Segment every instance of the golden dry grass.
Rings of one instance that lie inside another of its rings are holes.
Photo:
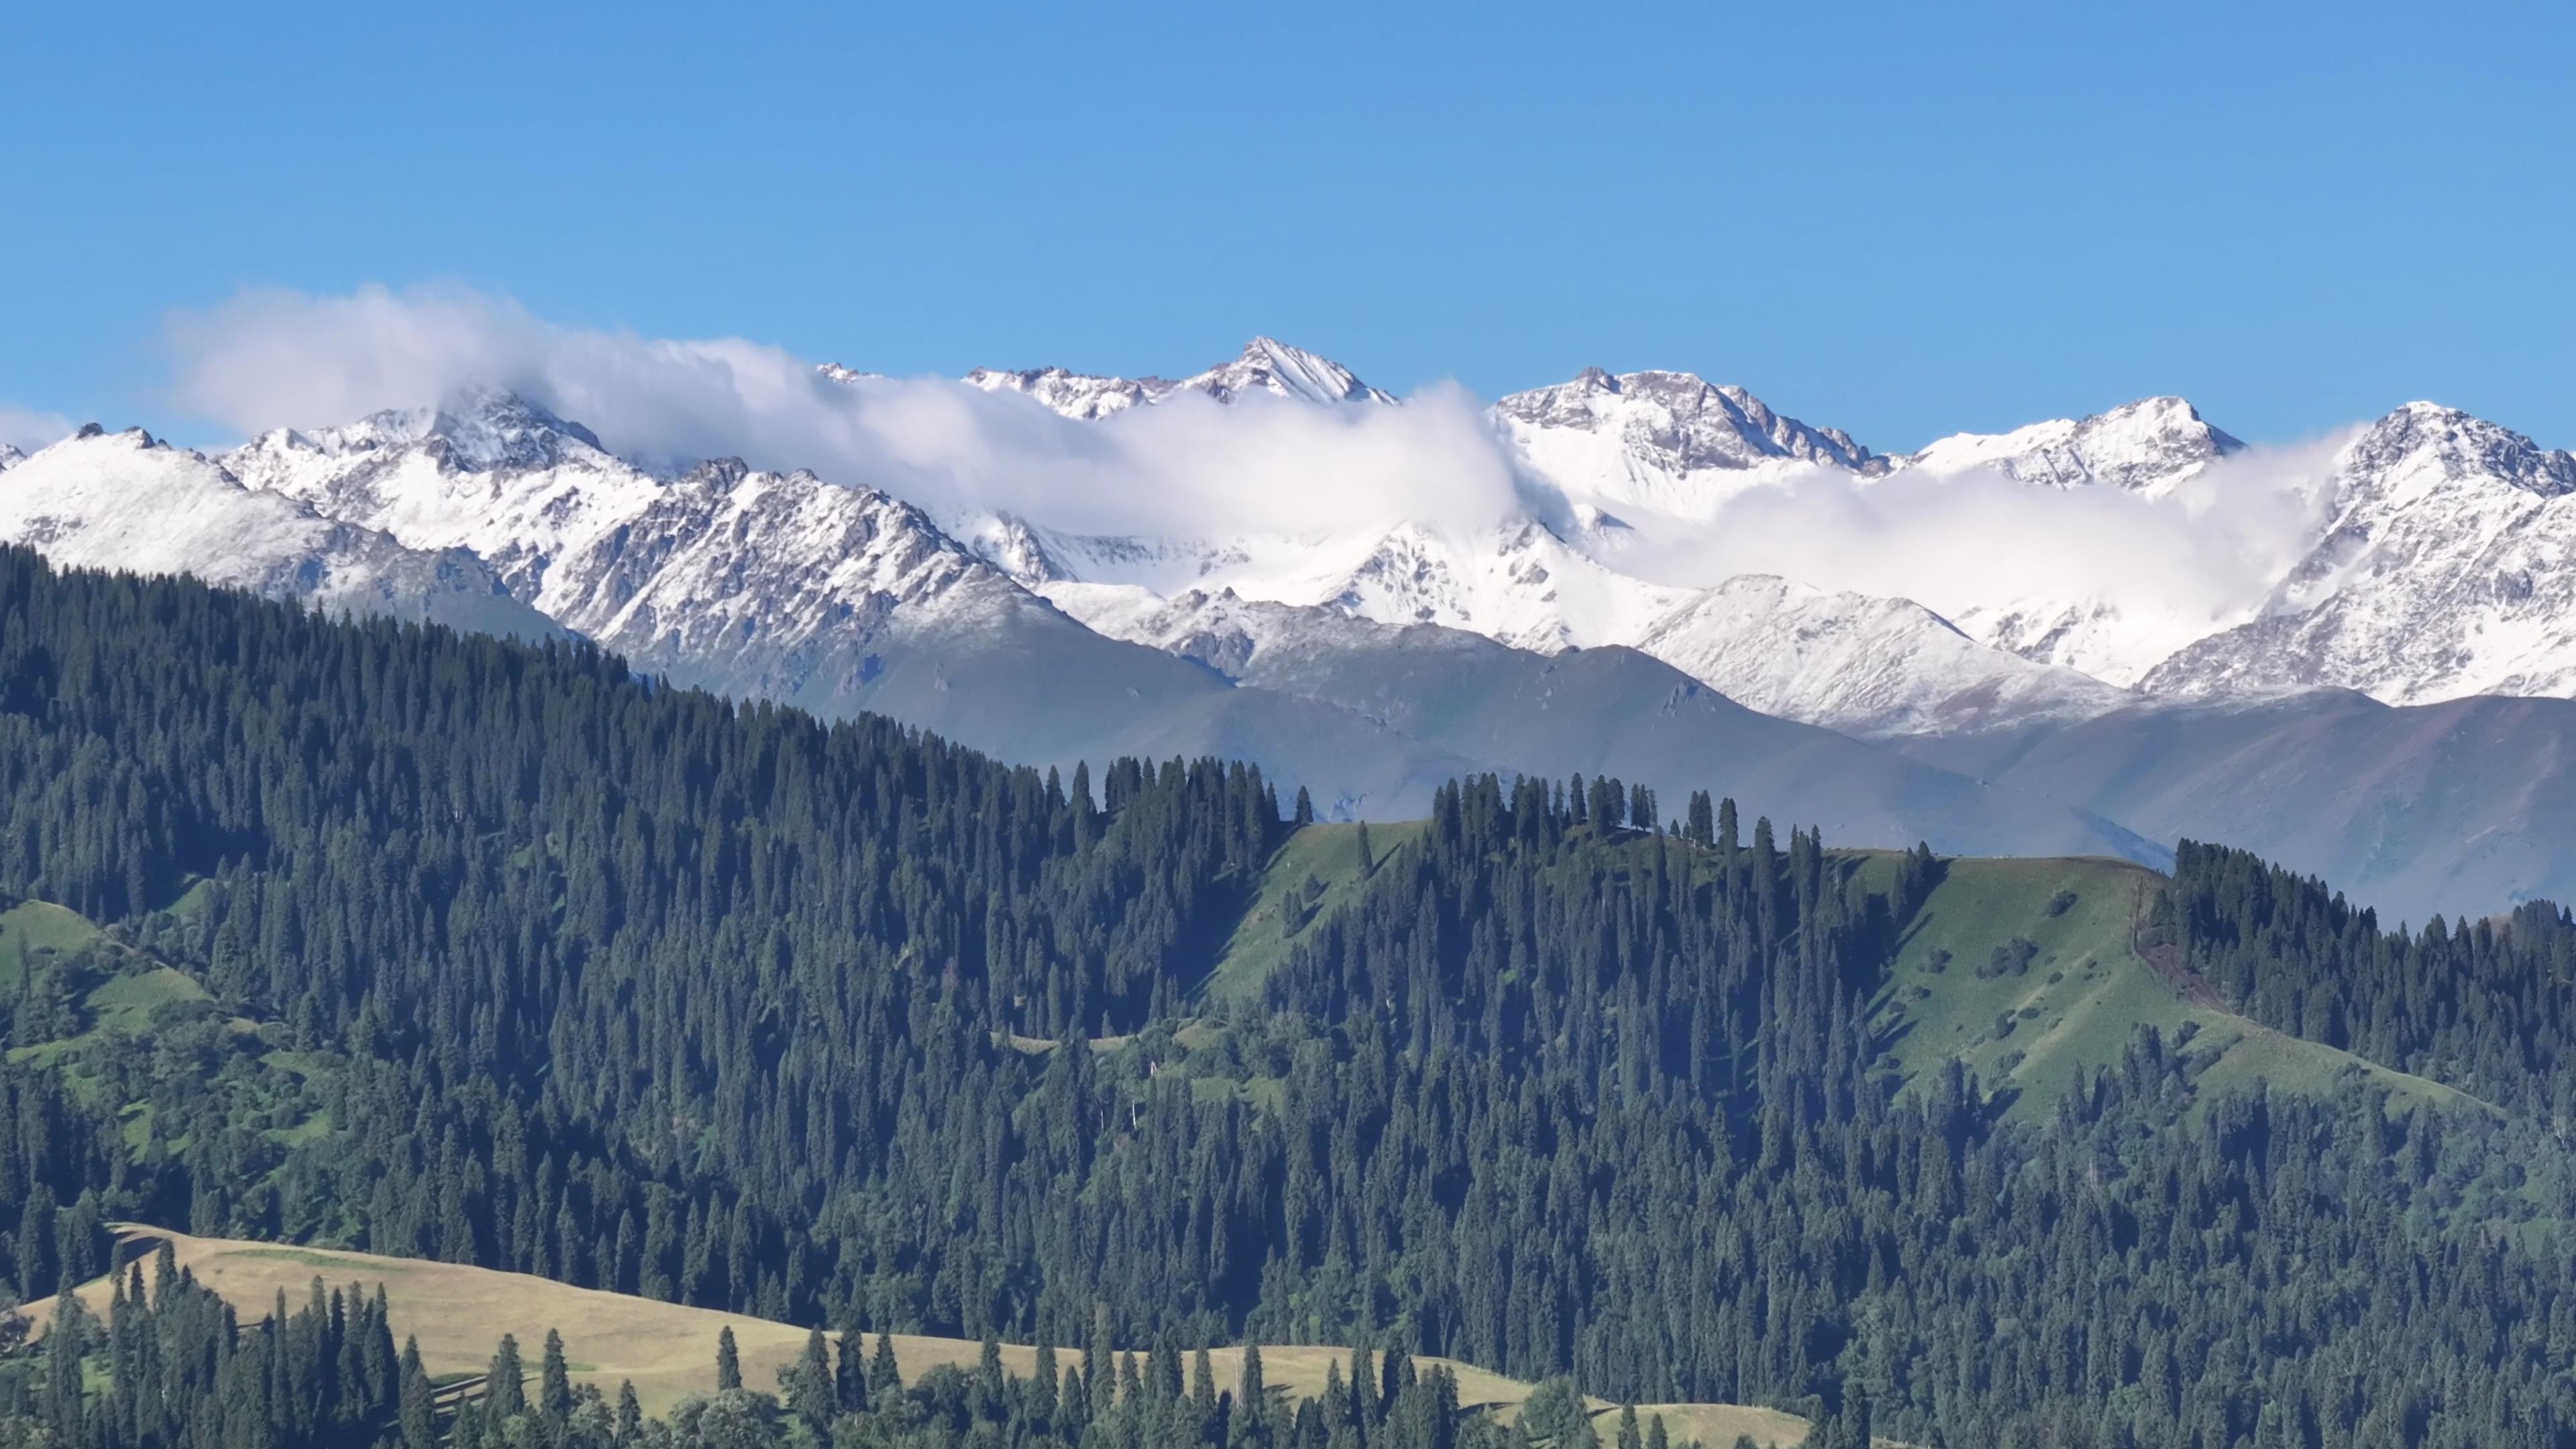
[[[358,1252],[207,1238],[134,1224],[119,1230],[132,1255],[166,1238],[178,1262],[250,1320],[265,1315],[283,1290],[291,1308],[302,1305],[317,1274],[330,1287],[386,1288],[395,1337],[417,1336],[425,1366],[432,1375],[482,1372],[501,1334],[514,1334],[532,1372],[547,1329],[561,1332],[574,1378],[614,1395],[620,1382],[631,1380],[647,1413],[659,1413],[688,1393],[712,1389],[715,1345],[722,1328],[733,1328],[747,1386],[765,1389],[802,1350],[808,1330],[763,1319],[575,1287],[528,1275]],[[1640,1405],[1640,1415],[1661,1412],[1675,1443],[1696,1439],[1711,1449],[1730,1449],[1739,1433],[1770,1449],[1800,1444],[1808,1434],[1806,1420],[1774,1410],[1723,1404]],[[1348,1349],[1324,1346],[1262,1345],[1265,1380],[1297,1397],[1321,1390],[1329,1364],[1348,1362]],[[1462,1403],[1512,1413],[1534,1386],[1458,1361],[1426,1358],[1417,1362],[1446,1366],[1457,1378]],[[966,1339],[892,1335],[898,1367],[908,1380],[942,1363],[973,1366],[981,1346]],[[1210,1351],[1212,1369],[1221,1386],[1240,1380],[1242,1349],[1218,1348]],[[1004,1366],[1019,1375],[1035,1371],[1034,1347],[1003,1345]],[[110,1290],[103,1279],[78,1290],[89,1307],[104,1315]],[[26,1307],[39,1332],[52,1315],[50,1299]]]

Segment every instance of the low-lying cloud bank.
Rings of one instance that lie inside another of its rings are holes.
[[[2255,607],[2316,540],[2334,456],[2351,435],[2348,431],[2295,445],[2248,447],[2152,499],[2111,485],[2064,489],[2028,484],[1987,468],[1946,475],[1911,468],[1874,480],[1823,467],[1795,472],[1731,496],[1707,522],[1659,523],[1618,555],[1621,566],[1658,582],[1701,587],[1744,573],[1777,573],[1828,589],[1907,597],[1951,614],[2038,598],[2101,600],[2149,614],[2235,617]]]
[[[454,290],[399,293],[375,287],[341,298],[265,292],[171,322],[175,401],[191,412],[238,431],[345,421],[379,409],[422,405],[474,384],[507,388],[594,429],[612,449],[653,465],[735,454],[765,469],[810,468],[833,482],[870,486],[930,507],[995,506],[1082,531],[1182,533],[1280,531],[1416,518],[1495,522],[1515,508],[1514,474],[1466,392],[1435,387],[1404,408],[1327,410],[1256,399],[1230,410],[1194,396],[1093,426],[949,379],[828,379],[807,359],[739,338],[677,341],[555,326],[506,301]]]
[[[810,468],[833,482],[871,486],[939,510],[995,506],[1074,532],[1198,535],[1339,533],[1406,520],[1471,530],[1529,510],[1560,518],[1567,510],[1524,475],[1469,393],[1445,384],[1416,393],[1402,408],[1319,409],[1253,397],[1228,409],[1193,395],[1096,423],[1072,422],[1017,396],[989,394],[949,379],[829,380],[808,359],[740,338],[679,341],[552,325],[512,302],[468,291],[367,289],[336,298],[267,291],[170,322],[174,400],[187,411],[239,432],[343,422],[381,408],[420,406],[472,386],[506,387],[593,428],[616,451],[657,466],[733,454],[765,468]],[[1706,585],[1739,573],[1779,573],[1830,588],[1907,596],[1952,613],[2046,593],[2159,611],[2250,608],[2315,534],[2323,478],[2339,438],[2245,452],[2156,501],[2108,488],[2054,490],[1980,472],[1942,477],[1911,470],[1870,482],[1822,468],[1742,491],[1706,523],[1658,527],[1611,555],[1617,566],[1664,583]]]

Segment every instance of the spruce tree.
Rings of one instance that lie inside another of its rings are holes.
[[[559,1332],[550,1328],[547,1333],[542,1354],[538,1411],[549,1424],[561,1426],[572,1407],[572,1395],[563,1340]]]
[[[434,1419],[433,1390],[420,1358],[416,1337],[407,1337],[401,1356],[399,1426],[404,1449],[435,1449],[437,1438]]]
[[[738,1389],[743,1386],[741,1368],[736,1339],[731,1326],[727,1324],[720,1329],[715,1350],[715,1375],[718,1391]]]
[[[497,1423],[520,1414],[525,1411],[524,1370],[515,1336],[505,1333],[500,1339],[487,1371],[485,1394],[489,1422]]]

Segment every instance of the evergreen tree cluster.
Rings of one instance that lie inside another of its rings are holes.
[[[2178,848],[2173,890],[2152,924],[2236,1010],[2285,1032],[2348,1050],[2390,1067],[2442,1081],[2493,1103],[2566,1122],[2576,1116],[2576,975],[2576,917],[2548,902],[2527,902],[2502,918],[2450,923],[2437,915],[2417,931],[2381,930],[2375,912],[2352,905],[2322,882],[2270,865],[2245,851],[2187,841]]]
[[[746,1385],[732,1328],[716,1341],[713,1392],[689,1395],[668,1414],[648,1420],[630,1381],[612,1399],[590,1383],[576,1384],[562,1334],[550,1330],[532,1367],[514,1337],[502,1335],[482,1375],[433,1382],[413,1340],[395,1350],[385,1294],[313,1284],[309,1302],[291,1312],[282,1292],[268,1316],[246,1324],[162,1245],[147,1290],[141,1262],[117,1271],[104,1324],[73,1294],[60,1298],[35,1358],[0,1363],[0,1444],[19,1449],[540,1449],[894,1449],[1533,1449],[1536,1443],[1595,1446],[1588,1410],[1561,1380],[1511,1429],[1460,1402],[1455,1378],[1438,1365],[1419,1372],[1403,1352],[1352,1351],[1349,1374],[1334,1365],[1322,1392],[1295,1401],[1265,1381],[1259,1348],[1246,1350],[1238,1382],[1220,1391],[1205,1347],[1184,1360],[1168,1333],[1143,1358],[1097,1345],[1067,1364],[1041,1346],[1032,1375],[1005,1372],[999,1343],[986,1339],[975,1369],[939,1364],[906,1386],[887,1336],[845,1335],[837,1346],[815,1329],[798,1357],[778,1371],[776,1393]],[[1651,1424],[1652,1449],[1667,1449],[1661,1418]]]
[[[46,1292],[101,1252],[94,1223],[136,1217],[218,1234],[318,1238],[843,1329],[1105,1342],[1379,1342],[1632,1400],[1772,1402],[1817,1416],[1822,1444],[2437,1446],[2576,1443],[2576,1250],[2557,1212],[2576,1184],[2554,1132],[2554,911],[2398,947],[2302,884],[2188,847],[2172,893],[2141,905],[2140,946],[2262,1021],[2474,1088],[2508,1113],[2396,1111],[2363,1087],[2330,1099],[2202,1091],[2191,1043],[2144,1032],[2049,1109],[2019,1116],[1955,1066],[1899,1083],[1873,1018],[1895,948],[1942,869],[1925,850],[1873,864],[1697,795],[1668,829],[1650,795],[1610,780],[1454,782],[1411,845],[1373,850],[1355,903],[1306,925],[1254,1004],[1218,1009],[1195,992],[1291,824],[1256,771],[1212,762],[1118,763],[1068,786],[878,720],[839,725],[653,686],[582,646],[528,647],[381,622],[339,623],[184,582],[67,574],[0,552],[0,889],[74,905],[205,982],[240,1023],[191,1055],[135,1052],[70,1086],[32,1061],[0,1076],[18,1113],[0,1159],[25,1197],[0,1203],[22,1294]],[[1157,1449],[1209,1432],[1173,1356],[1105,1399],[1106,1349],[1082,1370],[1086,1431]],[[1319,1421],[1325,1449],[1371,1444],[1371,1409]],[[821,1412],[818,1371],[782,1388],[779,1424]],[[1242,1395],[1223,1419],[1304,1437]],[[727,1408],[718,1423],[764,1413],[736,1364]],[[2432,992],[2401,977],[2430,960],[2453,974]]]
[[[396,1355],[384,1290],[328,1289],[316,1278],[308,1303],[291,1311],[282,1291],[268,1316],[244,1325],[231,1305],[177,1266],[166,1242],[155,1256],[149,1290],[141,1261],[121,1266],[110,1279],[108,1316],[101,1323],[77,1293],[58,1297],[35,1360],[0,1361],[0,1423],[15,1425],[16,1442],[75,1449],[316,1449],[382,1443],[401,1418],[430,1403],[416,1350]]]

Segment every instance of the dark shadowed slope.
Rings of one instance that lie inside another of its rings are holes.
[[[2346,692],[2316,692],[2258,702],[2131,709],[2067,727],[1907,743],[1909,754],[2110,817],[2163,842],[2185,837],[2226,841],[2326,879],[2390,921],[2487,915],[2532,898],[2576,895],[2576,700],[2480,697],[2421,706],[2389,707]]]

